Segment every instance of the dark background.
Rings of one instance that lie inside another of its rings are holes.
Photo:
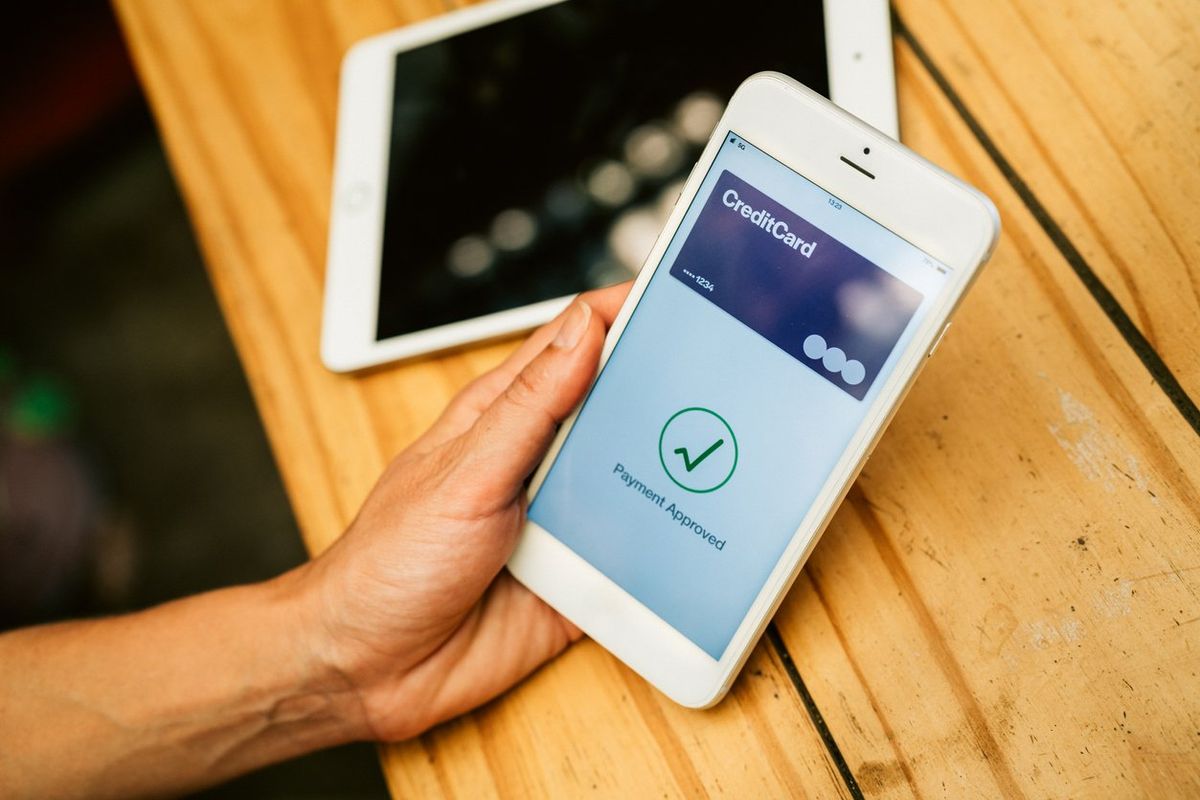
[[[132,610],[220,586],[269,578],[303,561],[301,542],[245,380],[208,282],[192,231],[110,8],[105,2],[51,0],[7,9],[0,39],[0,264],[0,494],[13,502],[0,505],[0,627]],[[387,798],[373,745],[361,744],[331,750],[261,771],[200,795],[211,798]]]

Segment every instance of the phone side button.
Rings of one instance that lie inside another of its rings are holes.
[[[949,328],[951,323],[947,323],[938,335],[927,354],[927,358],[932,356],[938,347]]]

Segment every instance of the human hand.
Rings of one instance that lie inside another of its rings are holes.
[[[512,686],[581,635],[577,629],[503,570],[526,517],[526,479],[541,460],[559,424],[580,401],[594,377],[605,333],[629,290],[629,283],[582,295],[558,318],[538,330],[504,363],[467,386],[426,433],[390,463],[344,536],[319,558],[298,571],[308,613],[318,634],[312,644],[316,655],[346,683],[362,705],[362,737],[392,742],[414,736],[439,722],[476,707]]]
[[[390,464],[344,536],[319,558],[269,582],[220,589],[125,615],[29,628],[0,634],[0,726],[23,732],[0,749],[0,797],[116,797],[172,795],[188,792],[300,754],[357,739],[401,740],[497,696],[580,636],[580,632],[502,571],[524,522],[526,479],[543,455],[559,423],[581,399],[596,371],[604,333],[630,288],[626,285],[584,295],[556,320],[538,331],[502,365],[474,382],[456,397],[432,428]]]

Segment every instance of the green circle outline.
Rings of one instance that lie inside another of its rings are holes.
[[[708,408],[699,406],[692,406],[680,410],[671,415],[661,429],[658,446],[660,462],[669,479],[678,487],[692,493],[701,494],[710,493],[722,487],[729,481],[736,470],[740,449],[736,437],[729,423],[718,413]],[[673,476],[664,459],[662,449],[666,430],[674,419],[690,411],[699,411],[707,413],[717,418],[724,426],[729,433],[734,445],[734,460],[728,475],[718,484],[708,489],[692,489],[682,484]]]

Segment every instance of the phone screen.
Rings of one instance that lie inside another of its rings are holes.
[[[822,0],[764,0],[750,13],[716,0],[568,0],[396,55],[376,329],[379,340],[564,296],[630,278],[641,265],[684,181],[736,87],[750,74],[768,69],[784,72],[825,95],[828,89]]]
[[[528,516],[716,660],[720,658],[784,550],[822,489],[913,334],[949,281],[951,269],[730,131],[530,507]]]

